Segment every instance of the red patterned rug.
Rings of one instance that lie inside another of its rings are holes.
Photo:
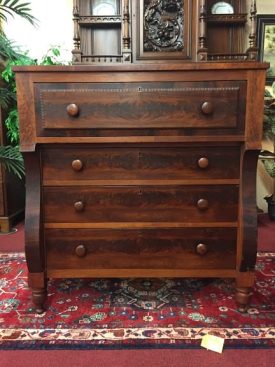
[[[0,254],[0,349],[94,349],[107,348],[112,349],[135,348],[200,348],[201,337],[206,334],[213,334],[225,338],[225,348],[271,348],[275,346],[275,309],[274,305],[275,295],[274,279],[275,271],[274,265],[275,253],[262,253],[258,254],[254,295],[247,313],[241,313],[236,310],[234,299],[234,282],[228,279],[74,279],[50,280],[48,289],[47,310],[43,315],[35,314],[27,285],[27,273],[24,255],[20,254]]]

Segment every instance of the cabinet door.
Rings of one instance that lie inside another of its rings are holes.
[[[136,21],[133,37],[135,37],[134,44],[136,48],[136,60],[180,60],[192,58],[192,22],[195,22],[196,17],[191,17],[194,15],[192,1],[188,0],[173,0],[168,1],[148,0],[133,1],[133,20]]]
[[[80,41],[81,46],[82,62],[114,62],[119,61],[121,57],[122,47],[121,22],[121,0],[79,0],[79,14],[78,18]]]

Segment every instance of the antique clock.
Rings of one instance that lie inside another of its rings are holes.
[[[211,14],[232,14],[234,13],[234,9],[232,5],[230,3],[223,1],[219,1],[215,3],[214,3],[212,7],[211,8]]]

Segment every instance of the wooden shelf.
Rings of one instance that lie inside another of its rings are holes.
[[[228,61],[243,61],[247,59],[247,54],[245,53],[231,54],[233,53],[227,54],[219,54],[209,53],[207,58],[209,62],[210,61],[223,61],[221,62]]]
[[[118,63],[122,63],[122,60],[123,56],[121,55],[82,55],[81,58],[81,63],[85,63],[89,64],[94,63],[114,63],[114,64]]]
[[[239,24],[245,24],[247,20],[247,14],[220,14],[218,15],[211,15],[207,16],[207,23],[214,23]]]
[[[79,24],[82,25],[91,25],[110,24],[121,24],[121,15],[113,15],[111,16],[80,16],[79,19]]]

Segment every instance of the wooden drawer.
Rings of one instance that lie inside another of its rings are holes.
[[[36,83],[35,87],[36,95],[36,108],[39,128],[38,135],[47,136],[47,131],[55,130],[58,136],[68,136],[70,130],[110,129],[114,130],[121,129],[203,129],[220,130],[227,129],[243,131],[245,107],[245,91],[246,83],[241,81],[193,82],[152,82],[114,83],[111,79],[109,83]]]
[[[144,269],[148,268],[179,269],[234,269],[236,265],[236,229],[222,228],[199,228],[195,229],[188,228],[184,229],[158,229],[136,230],[81,229],[77,230],[63,229],[46,229],[47,265],[49,269],[90,269],[94,268],[115,269]]]
[[[57,148],[50,147],[42,150],[43,172],[43,176],[44,184],[52,185],[52,181],[60,181],[61,185],[63,181],[96,180],[180,180],[227,179],[235,179],[239,178],[240,167],[239,162],[240,151],[238,146],[213,147],[209,146],[201,147],[186,147],[140,148],[128,147],[122,148],[116,147],[106,148],[91,148],[91,146],[74,146],[69,148],[65,145],[62,145]]]
[[[139,186],[141,187],[128,186],[80,187],[45,187],[43,195],[44,201],[44,217],[46,222],[90,222],[94,223],[101,222],[217,222],[237,221],[238,186],[196,186],[192,187],[188,186]]]

